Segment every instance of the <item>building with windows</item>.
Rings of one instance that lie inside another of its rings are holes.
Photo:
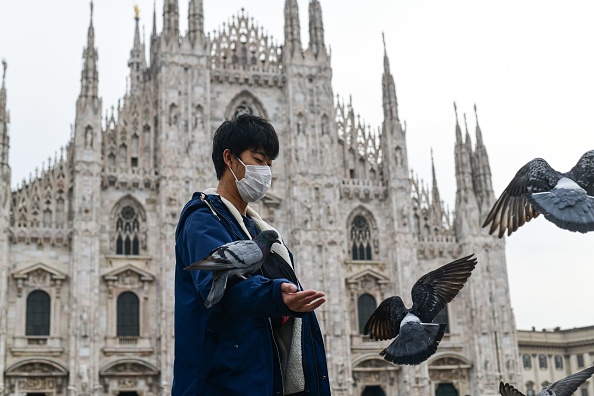
[[[545,386],[593,365],[594,361],[594,326],[585,327],[562,330],[560,328],[538,331],[534,329],[530,331],[519,330],[517,336],[522,368],[522,383],[518,389],[524,392],[526,396],[535,395]],[[582,385],[574,395],[580,396],[589,396],[594,395],[594,379],[591,378]]]
[[[477,119],[473,147],[467,126],[464,135],[458,122],[451,126],[457,185],[455,215],[444,209],[434,172],[430,189],[410,175],[405,130],[400,121],[395,86],[387,53],[383,53],[382,100],[384,119],[378,135],[359,122],[352,104],[337,100],[331,82],[333,64],[325,42],[321,3],[309,0],[309,44],[302,44],[297,0],[285,0],[285,43],[277,46],[243,10],[213,35],[204,35],[202,0],[189,0],[188,32],[179,32],[179,0],[165,0],[162,32],[156,32],[156,10],[149,44],[140,40],[138,15],[130,30],[129,86],[115,110],[107,111],[98,93],[98,55],[92,18],[88,29],[73,133],[64,151],[39,172],[12,189],[9,162],[9,125],[5,72],[0,95],[0,394],[147,396],[170,393],[173,359],[174,233],[180,210],[193,192],[216,184],[210,154],[213,132],[224,119],[246,112],[266,117],[276,126],[283,148],[275,164],[271,191],[254,208],[279,229],[295,256],[297,272],[305,286],[326,291],[329,301],[318,310],[327,349],[333,395],[495,395],[501,378],[517,386],[520,380],[516,330],[510,301],[503,241],[489,235],[479,225],[494,201],[489,161]],[[361,334],[365,321],[383,299],[398,293],[410,306],[410,288],[422,274],[472,252],[480,262],[465,288],[436,320],[448,323],[448,331],[438,350],[426,363],[415,367],[391,365],[377,355],[389,342],[376,342]]]

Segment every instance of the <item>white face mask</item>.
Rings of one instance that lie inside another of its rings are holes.
[[[248,203],[252,202],[256,202],[263,197],[271,186],[271,179],[272,177],[270,167],[266,165],[246,165],[236,156],[239,161],[245,168],[245,177],[239,181],[233,171],[229,168],[236,180],[236,184],[240,195],[244,202]]]

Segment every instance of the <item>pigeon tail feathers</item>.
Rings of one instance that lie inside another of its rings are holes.
[[[417,365],[425,361],[436,352],[438,346],[445,332],[446,324],[410,322],[400,327],[400,333],[392,343],[379,354],[387,361],[401,365]]]
[[[212,282],[211,289],[204,304],[207,309],[217,303],[221,300],[223,296],[225,291],[229,273],[228,271],[212,271]]]
[[[572,188],[556,188],[550,192],[537,193],[526,196],[530,203],[550,221],[559,227],[570,231],[584,233],[594,230],[594,198],[586,194],[585,190]]]

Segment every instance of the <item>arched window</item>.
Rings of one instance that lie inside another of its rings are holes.
[[[387,395],[385,393],[380,386],[366,386],[364,390],[363,391],[362,396],[383,396]]]
[[[435,393],[436,396],[459,396],[459,392],[458,391],[452,383],[439,383],[437,387]]]
[[[26,336],[50,336],[50,297],[45,291],[37,290],[30,293],[27,298],[26,307]]]
[[[377,307],[375,298],[369,294],[362,294],[358,299],[358,311],[359,333],[364,335],[364,328],[366,323],[369,318],[373,313]]]
[[[531,369],[531,356],[528,354],[524,354],[522,357],[523,365],[524,369]]]
[[[140,224],[138,211],[133,207],[129,205],[125,205],[120,210],[116,218],[115,230],[116,250],[116,254],[129,255],[139,255],[139,244]]]
[[[117,336],[120,337],[139,336],[139,300],[135,293],[129,292],[124,292],[117,298]]]
[[[563,369],[563,360],[562,356],[558,355],[557,354],[554,358],[555,366],[556,369]]]
[[[584,358],[583,354],[578,354],[577,357],[577,362],[578,368],[583,368],[585,364],[584,363]]]
[[[526,396],[535,396],[534,386],[534,382],[530,381],[529,380],[526,384]],[[527,356],[529,355],[525,355],[523,356]]]
[[[447,306],[446,306],[438,313],[433,321],[433,323],[435,323],[446,324],[445,333],[448,334],[449,332],[449,317],[448,310]]]
[[[363,215],[356,215],[351,224],[350,236],[351,242],[351,254],[352,260],[372,260],[371,233],[368,222]]]

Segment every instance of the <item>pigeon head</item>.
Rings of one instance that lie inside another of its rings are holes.
[[[273,244],[276,243],[281,243],[279,236],[277,232],[273,230],[265,230],[267,231],[263,231],[257,235],[254,239],[261,244],[269,249],[270,249]]]

